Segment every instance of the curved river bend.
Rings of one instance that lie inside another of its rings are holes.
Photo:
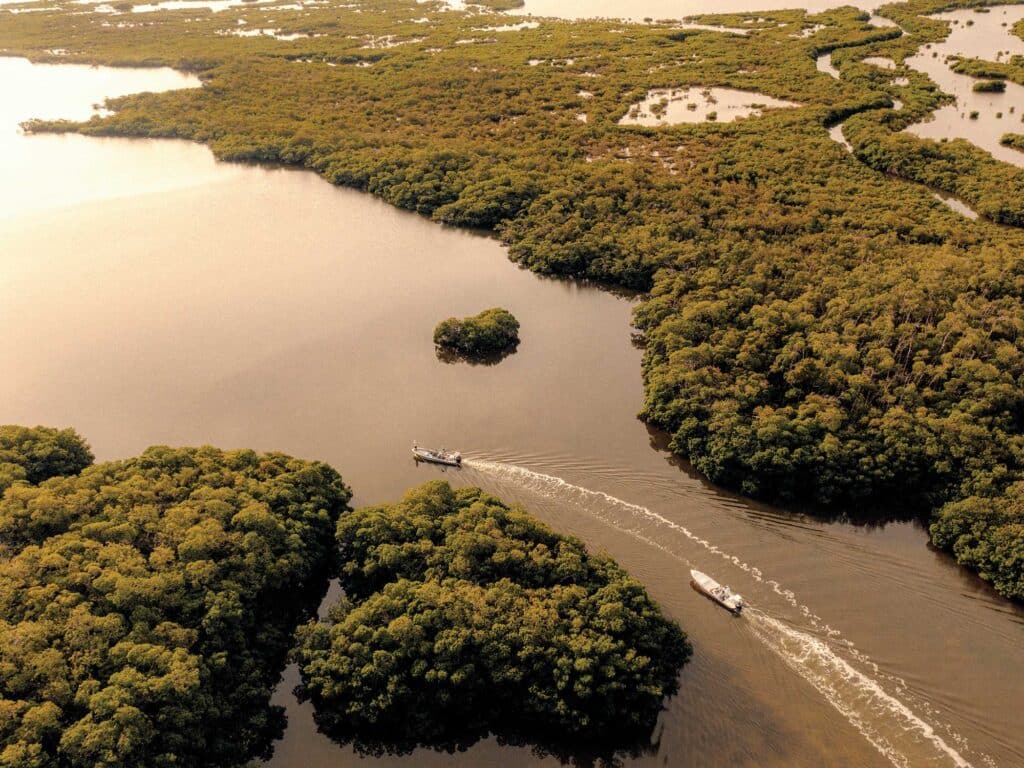
[[[926,545],[926,533],[912,522],[859,526],[818,520],[750,503],[710,487],[666,454],[662,439],[634,419],[641,402],[640,353],[630,342],[631,300],[576,283],[541,279],[514,266],[494,239],[446,228],[301,172],[216,163],[204,147],[178,142],[19,135],[13,126],[30,116],[84,117],[103,94],[194,85],[172,72],[30,66],[22,61],[0,58],[0,81],[18,85],[0,109],[0,359],[11,361],[0,380],[0,422],[72,424],[90,439],[101,460],[129,456],[154,443],[248,446],[323,459],[340,468],[361,504],[387,501],[430,477],[481,485],[618,558],[689,631],[697,651],[678,696],[669,702],[649,754],[630,764],[700,766],[975,766],[1024,764],[1020,708],[1024,679],[1024,614]],[[370,765],[479,766],[554,764],[552,760],[487,741],[458,756],[421,751],[410,758],[363,759],[317,735],[309,709],[293,701],[291,669],[275,698],[289,708],[290,726],[269,765],[280,768]],[[435,357],[430,334],[438,319],[500,304],[512,310],[523,324],[520,350],[498,366],[448,365]],[[707,571],[747,595],[754,609],[739,621],[712,606],[687,585],[690,565]],[[460,473],[412,465],[407,448],[412,440],[461,448],[472,458]]]

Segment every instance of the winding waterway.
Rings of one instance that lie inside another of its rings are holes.
[[[689,632],[696,652],[646,754],[628,764],[686,766],[1013,766],[1023,764],[1024,614],[926,544],[926,533],[913,521],[857,525],[813,518],[752,503],[709,486],[664,451],[664,439],[635,420],[641,402],[640,351],[630,342],[631,299],[581,284],[543,279],[515,267],[492,238],[442,227],[356,192],[334,188],[309,173],[216,163],[205,148],[181,142],[20,135],[13,126],[29,116],[85,117],[102,94],[195,85],[172,72],[34,66],[0,58],[0,82],[19,84],[0,104],[0,359],[8,361],[0,386],[0,423],[73,425],[89,438],[100,460],[129,456],[154,443],[248,446],[326,460],[341,469],[359,504],[385,502],[430,477],[481,485],[617,558]],[[419,750],[412,758],[363,758],[317,734],[309,708],[293,699],[294,671],[290,669],[275,698],[289,710],[289,727],[270,764],[276,768],[396,765],[492,766],[556,764],[554,760],[487,741],[455,756]],[[443,363],[434,354],[430,334],[438,319],[501,304],[523,323],[520,350],[496,367]],[[741,620],[713,607],[687,585],[690,565],[705,570],[746,595],[753,609]],[[407,450],[412,440],[460,448],[472,458],[461,472],[414,466]]]

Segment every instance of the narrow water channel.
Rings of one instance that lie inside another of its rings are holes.
[[[73,425],[89,438],[100,460],[134,455],[151,443],[244,446],[326,460],[341,470],[360,504],[385,502],[432,477],[483,486],[618,559],[687,630],[695,645],[695,661],[684,670],[681,693],[669,702],[648,754],[627,764],[689,766],[1011,766],[1024,764],[1019,698],[1024,687],[1024,614],[928,545],[920,524],[879,519],[869,526],[822,520],[752,503],[711,487],[666,453],[663,439],[634,418],[641,402],[640,353],[630,340],[631,299],[577,283],[544,279],[518,269],[494,239],[442,227],[353,191],[333,188],[310,173],[215,163],[205,148],[180,142],[19,135],[12,126],[31,114],[82,116],[104,91],[108,71],[38,67],[0,58],[0,82],[18,81],[20,97],[6,99],[0,125],[4,161],[18,172],[0,172],[0,359],[14,361],[0,378],[0,423]],[[287,707],[291,724],[269,765],[279,768],[396,765],[493,766],[554,764],[554,760],[486,741],[459,755],[418,751],[411,757],[362,758],[317,734],[309,709],[294,702],[290,670],[275,698]],[[499,304],[510,308],[523,324],[520,350],[496,367],[448,364],[435,357],[430,335],[437,320]],[[716,609],[690,588],[686,571],[693,565],[746,594],[753,611],[741,620]],[[461,472],[414,466],[407,450],[412,440],[462,449],[471,459]],[[181,86],[155,71],[117,70],[137,90]]]

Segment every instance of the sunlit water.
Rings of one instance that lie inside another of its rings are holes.
[[[4,99],[0,234],[0,358],[10,362],[0,380],[0,422],[73,425],[89,437],[101,460],[132,455],[151,443],[247,446],[329,461],[342,471],[360,504],[382,502],[431,477],[482,485],[617,558],[689,632],[697,653],[661,722],[652,754],[635,764],[702,766],[1018,765],[1024,763],[1019,704],[1024,684],[1024,614],[926,545],[926,534],[914,523],[862,526],[827,522],[757,505],[713,489],[668,457],[661,438],[634,419],[641,402],[640,351],[629,342],[631,300],[576,283],[541,279],[514,266],[491,238],[444,228],[355,192],[333,188],[309,173],[215,163],[203,147],[176,142],[17,135],[12,126],[29,115],[87,117],[112,72],[68,69],[65,81],[46,68],[0,59],[0,83],[18,82],[20,97]],[[458,756],[419,751],[413,758],[362,759],[316,733],[309,708],[293,700],[294,670],[290,670],[275,699],[289,708],[290,726],[270,765],[281,768],[369,765],[528,766],[552,761],[487,741]],[[497,366],[449,365],[436,359],[430,337],[437,320],[495,305],[508,306],[523,324],[520,350]],[[687,582],[692,565],[745,593],[753,610],[736,620],[695,593]],[[414,465],[408,450],[413,440],[463,449],[470,458],[462,472]],[[157,72],[117,71],[139,89],[177,86]],[[68,188],[68,169],[79,169],[83,180]]]
[[[1024,16],[1024,6],[1001,6],[984,13],[966,10],[941,14],[934,17],[954,22],[950,36],[943,42],[921,51],[906,61],[909,66],[927,74],[942,90],[955,96],[957,102],[937,110],[932,118],[907,128],[910,132],[929,138],[964,138],[986,150],[999,159],[1024,167],[1024,152],[999,144],[1003,133],[1024,133],[1024,87],[1007,81],[1005,93],[979,93],[972,90],[978,79],[952,72],[945,58],[951,55],[996,61],[999,52],[1004,52],[1003,60],[1014,54],[1024,54],[1024,41],[1012,33],[1012,26]]]

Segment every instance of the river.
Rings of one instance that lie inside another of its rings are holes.
[[[664,439],[634,418],[641,403],[640,352],[630,340],[631,299],[579,283],[544,279],[517,268],[490,237],[443,227],[354,191],[334,188],[307,172],[216,163],[205,148],[184,142],[20,135],[14,126],[29,116],[86,117],[101,95],[196,84],[172,72],[38,66],[0,58],[0,82],[19,84],[0,105],[0,358],[9,362],[0,381],[0,423],[73,425],[89,438],[100,460],[129,456],[154,443],[244,446],[326,460],[341,470],[360,504],[390,501],[411,486],[436,477],[483,486],[618,559],[687,630],[696,648],[678,696],[669,701],[648,755],[626,762],[646,766],[1012,766],[1024,764],[1020,703],[1024,682],[1024,614],[927,544],[926,532],[914,521],[851,525],[759,505],[711,487],[664,450]],[[555,761],[487,740],[457,756],[420,750],[411,758],[362,758],[316,734],[309,707],[295,703],[291,668],[274,698],[289,709],[289,727],[269,765],[278,768],[398,765],[437,766],[555,765]],[[443,363],[434,354],[430,335],[437,320],[497,305],[512,309],[522,324],[520,349],[496,367]],[[690,589],[687,571],[693,565],[744,593],[753,609],[736,620]],[[408,452],[412,440],[462,449],[470,459],[461,472],[414,465]]]

